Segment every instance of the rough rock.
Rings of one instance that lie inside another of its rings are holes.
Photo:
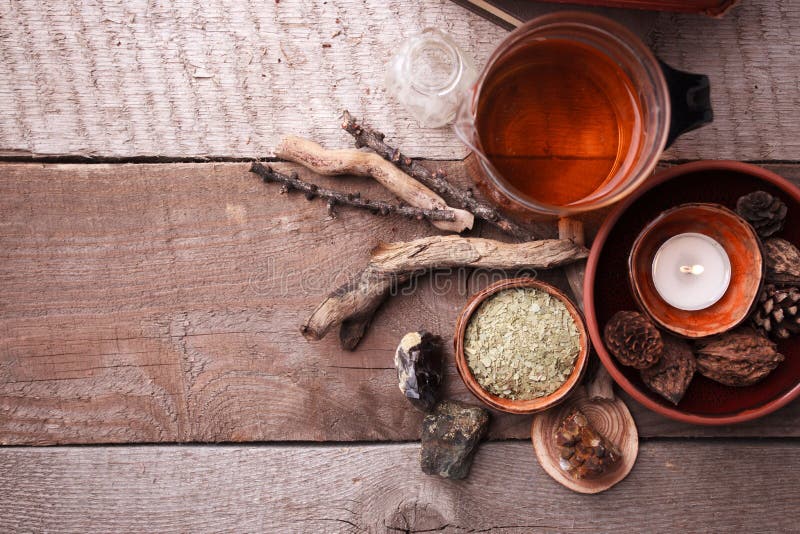
[[[396,350],[394,361],[398,376],[398,383],[400,390],[413,406],[422,411],[427,412],[433,408],[438,400],[442,377],[441,339],[428,332],[420,331],[407,333],[401,340]]]
[[[427,474],[453,479],[466,479],[479,443],[487,431],[490,417],[487,410],[456,401],[446,400],[438,404],[432,413],[428,414],[423,420],[421,440],[422,444],[420,458],[422,471]]]

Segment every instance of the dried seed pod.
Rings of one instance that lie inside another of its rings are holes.
[[[696,361],[690,345],[685,340],[669,335],[662,335],[664,346],[660,359],[654,366],[641,371],[641,376],[646,385],[652,390],[676,405],[681,401],[692,379],[696,369]]]
[[[775,343],[750,328],[744,327],[711,338],[697,341],[695,353],[698,371],[705,376],[720,383],[731,386],[747,386],[755,383],[767,376],[778,364],[784,360],[784,356],[777,352]]]
[[[442,381],[441,339],[428,332],[409,332],[402,339],[396,350],[394,360],[398,376],[398,384],[401,391],[410,402],[418,409],[425,412],[430,411],[435,406],[439,396],[439,388]]]
[[[800,285],[800,251],[791,243],[783,239],[774,237],[763,241],[765,255],[766,271],[766,281],[772,283],[780,285]]]
[[[779,289],[772,285],[767,285],[760,295],[758,306],[753,314],[752,319],[756,327],[771,337],[777,339],[785,339],[800,332],[800,289],[793,287]]]
[[[736,211],[754,227],[758,234],[762,237],[768,237],[780,230],[783,226],[788,209],[785,203],[778,198],[764,191],[757,191],[743,196],[737,200]]]
[[[581,411],[575,409],[570,412],[560,424],[555,435],[555,442],[558,448],[560,456],[560,466],[575,478],[580,479],[599,476],[619,461],[621,456],[614,445],[592,427],[587,418]]]
[[[604,331],[604,340],[609,350],[622,364],[640,369],[644,369],[652,366],[659,360],[663,347],[663,341],[660,333],[652,322],[641,313],[634,311],[620,311],[615,314],[606,325]]]

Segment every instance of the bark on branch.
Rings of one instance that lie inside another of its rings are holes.
[[[301,164],[319,174],[331,176],[346,175],[368,176],[374,178],[402,200],[414,207],[430,210],[452,210],[455,215],[455,221],[432,221],[433,225],[440,229],[458,233],[472,228],[475,219],[470,212],[460,209],[450,208],[441,197],[399,169],[376,154],[350,149],[329,150],[312,141],[294,136],[287,136],[280,143],[276,150],[276,155],[281,158]]]
[[[401,153],[399,149],[388,145],[384,140],[384,134],[360,124],[345,110],[343,114],[342,128],[353,136],[357,148],[368,147],[382,157],[432,190],[448,198],[455,206],[469,211],[477,217],[486,221],[522,241],[527,241],[535,239],[531,232],[505,216],[498,210],[490,205],[475,198],[470,190],[463,190],[453,185],[447,181],[443,172],[439,170],[432,171],[419,162]]]
[[[367,210],[375,214],[384,215],[395,214],[414,219],[427,219],[431,221],[455,221],[455,213],[451,210],[430,210],[393,204],[385,202],[362,199],[358,193],[350,194],[321,187],[300,179],[294,171],[288,175],[277,172],[272,167],[263,165],[259,163],[253,163],[250,171],[258,175],[266,182],[281,183],[283,192],[294,191],[302,192],[309,201],[315,198],[321,198],[326,200],[329,215],[335,216],[334,209],[336,205],[345,205]]]
[[[353,281],[337,289],[323,301],[301,327],[301,331],[307,338],[317,340],[325,336],[333,327],[344,323],[349,328],[342,328],[341,339],[346,348],[355,348],[346,344],[346,336],[357,334],[356,344],[369,319],[388,294],[393,285],[407,280],[414,274],[437,268],[475,267],[491,269],[518,269],[522,268],[547,269],[567,264],[588,256],[588,249],[569,240],[541,240],[515,244],[510,244],[487,239],[452,236],[434,236],[407,242],[381,244],[373,250],[370,262]]]

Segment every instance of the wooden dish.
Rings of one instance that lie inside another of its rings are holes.
[[[758,237],[752,227],[737,214],[721,205],[706,203],[687,203],[668,210],[659,215],[642,230],[634,243],[629,257],[628,270],[633,294],[642,309],[661,327],[685,338],[698,338],[718,334],[733,328],[745,320],[753,309],[760,291],[765,268]],[[670,238],[676,235],[690,232],[706,235],[718,242],[727,253],[731,264],[731,279],[727,290],[721,299],[707,308],[690,311],[674,308],[662,298],[656,289],[652,275],[652,265],[659,247]]]
[[[517,414],[531,414],[553,407],[565,399],[579,383],[587,364],[589,351],[589,338],[583,318],[577,308],[563,292],[551,285],[531,278],[524,277],[498,281],[473,295],[462,310],[457,320],[454,341],[456,365],[459,374],[470,392],[489,407],[505,412]],[[514,288],[536,288],[549,294],[564,303],[577,326],[580,337],[580,350],[572,372],[565,382],[554,392],[547,396],[529,400],[512,400],[497,396],[483,389],[474,377],[464,354],[464,335],[471,316],[487,298],[501,291]]]
[[[676,407],[646,387],[637,370],[619,365],[606,349],[602,337],[602,329],[616,311],[638,309],[627,278],[628,255],[636,238],[644,227],[659,214],[677,205],[692,202],[713,202],[733,209],[739,196],[758,190],[763,190],[780,198],[789,207],[785,227],[777,236],[800,245],[800,189],[774,173],[753,165],[729,161],[700,161],[673,167],[661,172],[617,207],[604,222],[593,244],[587,266],[584,289],[584,304],[587,324],[594,347],[608,372],[621,387],[636,400],[653,411],[676,420],[697,424],[722,425],[752,420],[772,412],[800,396],[800,337],[778,341],[778,351],[787,358],[761,382],[745,387],[728,387],[696,374],[680,403]]]
[[[622,399],[591,399],[581,386],[567,401],[556,408],[534,416],[531,429],[531,438],[536,456],[543,469],[559,483],[576,492],[591,494],[605,491],[625,478],[633,467],[638,455],[638,431],[631,415]],[[601,476],[594,478],[576,479],[560,467],[558,449],[555,443],[555,432],[561,422],[573,408],[577,408],[584,414],[595,429],[618,448],[621,457],[617,464]]]

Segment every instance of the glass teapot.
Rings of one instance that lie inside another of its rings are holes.
[[[475,154],[473,175],[482,191],[502,207],[530,215],[563,217],[607,206],[629,194],[652,173],[663,151],[682,133],[711,122],[713,117],[708,77],[678,71],[661,62],[639,38],[619,24],[599,15],[576,12],[560,12],[533,19],[512,32],[492,53],[478,79],[463,98],[453,125],[457,135]],[[579,147],[594,147],[604,143],[611,147],[608,161],[587,162]],[[604,123],[611,115],[603,115],[601,103],[607,103],[619,117],[625,115],[625,121]],[[514,77],[534,62],[540,62],[532,78]],[[583,180],[597,170],[602,170],[596,184]],[[555,199],[551,193],[565,188],[573,192]],[[604,68],[605,78],[591,79]]]

